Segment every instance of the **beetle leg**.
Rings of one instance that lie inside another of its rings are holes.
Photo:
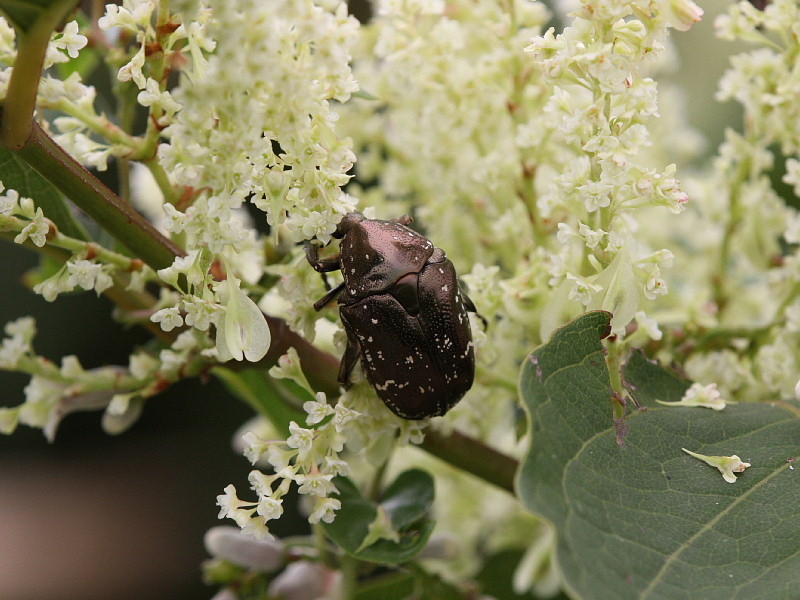
[[[410,215],[406,214],[394,219],[392,219],[388,222],[396,223],[407,226],[413,223],[414,218]]]
[[[340,365],[338,377],[338,381],[346,390],[351,386],[350,376],[359,358],[360,352],[358,344],[352,337],[352,336],[347,328],[347,341],[344,353]]]
[[[488,323],[486,319],[478,312],[472,300],[464,293],[462,288],[461,293],[465,307],[468,311],[473,313],[482,321],[484,332],[488,327]]]
[[[319,311],[326,306],[331,302],[338,297],[338,296],[344,289],[344,281],[335,288],[329,290],[324,296],[314,303],[315,310]],[[327,279],[325,279],[325,280],[327,284]]]
[[[305,243],[305,251],[308,262],[317,272],[325,274],[324,273],[335,271],[340,269],[340,254],[326,258],[319,258],[319,246],[309,243]]]

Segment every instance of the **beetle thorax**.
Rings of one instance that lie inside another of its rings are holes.
[[[410,273],[418,273],[434,252],[434,246],[428,239],[403,225],[386,221],[366,220],[359,223],[353,224],[343,237],[340,246],[342,271],[346,289],[341,301],[345,303],[388,290],[401,278]]]

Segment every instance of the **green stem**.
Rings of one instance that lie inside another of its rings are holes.
[[[312,526],[314,537],[314,542],[320,562],[333,569],[337,568],[339,566],[330,550],[329,545],[322,526],[318,523]]]
[[[126,128],[116,125],[106,117],[96,114],[94,111],[63,98],[55,102],[46,104],[41,104],[39,108],[49,108],[66,114],[79,120],[86,125],[90,131],[102,137],[113,144],[130,148],[132,154],[139,155],[144,144],[142,139],[127,133]]]
[[[625,392],[622,380],[621,367],[623,355],[625,352],[623,343],[611,341],[607,345],[608,352],[606,359],[609,372],[611,386],[612,390],[615,394],[614,398],[624,398]],[[612,403],[614,418],[620,420],[624,418],[625,412],[625,407],[620,401],[613,401]]]
[[[166,29],[169,22],[170,13],[168,0],[160,0],[158,7],[156,22],[157,44],[158,51],[147,58],[151,76],[159,85],[160,91],[165,91],[167,86],[166,55],[166,43],[169,36]],[[161,136],[161,129],[158,124],[159,119],[163,116],[163,110],[158,106],[154,105],[150,109],[148,116],[146,132],[144,136],[143,156],[150,157],[155,155]]]
[[[0,126],[0,140],[3,146],[12,150],[17,150],[25,146],[32,132],[33,117],[40,78],[49,41],[53,31],[61,24],[79,2],[75,0],[60,0],[43,9],[30,27],[25,31],[17,30],[19,39],[16,58],[9,83],[3,108],[3,117]]]
[[[141,262],[128,256],[109,250],[94,242],[89,242],[68,236],[57,231],[52,224],[48,235],[47,244],[68,251],[73,255],[89,255],[104,263],[112,265],[124,271],[137,270],[142,267]],[[31,221],[12,216],[0,215],[0,232],[21,232]]]
[[[477,440],[456,431],[448,435],[428,430],[421,447],[429,453],[460,469],[513,494],[514,490],[514,478],[519,464],[515,459],[496,450]]]
[[[180,198],[180,195],[170,181],[166,171],[155,155],[141,161],[149,169],[164,197],[165,202],[175,205]]]
[[[355,596],[357,590],[358,578],[358,571],[359,563],[357,559],[348,555],[343,555],[341,562],[341,576],[340,598],[343,600],[352,600]]]

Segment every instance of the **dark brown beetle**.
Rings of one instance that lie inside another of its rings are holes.
[[[410,420],[443,415],[458,402],[471,387],[474,379],[475,361],[468,311],[476,312],[473,303],[459,288],[454,267],[441,249],[437,248],[426,238],[408,227],[412,220],[410,216],[388,221],[368,219],[358,212],[346,214],[333,234],[334,238],[341,239],[339,256],[319,258],[317,245],[307,244],[306,251],[308,262],[320,273],[342,270],[344,281],[314,304],[318,311],[337,297],[342,321],[348,339],[339,372],[339,382],[347,389],[351,372],[360,357],[368,380],[386,405],[399,416]]]

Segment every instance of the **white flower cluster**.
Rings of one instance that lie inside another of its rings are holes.
[[[379,464],[386,460],[386,452],[391,450],[381,440],[398,440],[398,444],[418,443],[422,441],[421,423],[399,420],[375,400],[374,396],[362,386],[357,386],[340,397],[335,407],[328,404],[325,394],[320,392],[303,405],[306,427],[290,422],[288,439],[265,439],[250,430],[243,435],[244,453],[254,465],[258,463],[270,465],[274,471],[270,476],[258,470],[250,471],[249,480],[258,497],[256,501],[240,500],[233,485],[229,485],[217,499],[221,517],[231,518],[246,531],[257,537],[269,536],[267,522],[283,515],[283,498],[294,482],[299,492],[313,499],[309,523],[332,522],[342,502],[330,496],[338,492],[332,479],[350,474],[350,463],[342,456],[344,452],[363,451]],[[272,377],[292,379],[313,394],[301,370],[296,352],[290,350],[269,373]]]
[[[0,180],[0,216],[19,216],[26,220],[27,224],[14,238],[14,242],[21,244],[28,240],[36,246],[41,248],[46,244],[48,236],[51,232],[51,222],[45,217],[41,208],[35,206],[32,198],[21,197],[15,189],[6,188]]]
[[[34,286],[34,291],[42,295],[47,302],[52,302],[61,293],[70,292],[79,287],[86,291],[93,290],[99,295],[113,285],[112,274],[115,266],[87,259],[90,246],[87,245],[83,251],[75,254],[60,267],[56,272]],[[38,247],[42,247],[48,242],[48,236],[55,233],[54,225],[45,217],[41,208],[35,206],[32,199],[20,196],[15,189],[6,189],[0,181],[0,191],[4,192],[0,197],[0,216],[21,216],[27,223],[14,238],[15,243],[22,243],[29,240]]]
[[[612,326],[617,334],[639,313],[642,299],[654,300],[668,291],[660,271],[671,266],[672,254],[669,250],[649,251],[644,240],[637,237],[636,210],[663,207],[676,214],[683,210],[688,199],[675,177],[676,165],[656,168],[647,165],[647,148],[652,144],[647,126],[650,119],[658,115],[656,82],[641,72],[664,47],[667,25],[686,28],[703,14],[692,2],[630,3],[602,1],[583,3],[571,25],[558,35],[551,29],[527,47],[552,89],[540,114],[525,125],[523,143],[537,149],[540,158],[535,179],[540,215],[560,221],[557,239],[563,246],[550,256],[550,286],[555,288],[542,317],[543,334],[562,322],[565,299],[587,307],[613,311]],[[537,142],[541,139],[558,143],[558,148]]]
[[[157,357],[144,352],[131,353],[128,367],[106,366],[88,370],[83,368],[76,356],[63,356],[60,368],[48,360],[35,354],[32,343],[37,330],[32,317],[24,317],[6,324],[4,330],[6,337],[0,341],[0,370],[12,370],[29,374],[31,379],[25,390],[25,401],[16,407],[0,408],[0,433],[11,434],[19,424],[42,429],[49,441],[53,440],[61,420],[73,411],[104,410],[102,426],[107,433],[114,434],[123,432],[138,420],[146,399],[158,393],[170,384],[198,371],[189,362],[208,348],[205,339],[191,331],[184,332],[170,349],[161,350]]]
[[[36,333],[35,321],[30,317],[24,317],[5,324],[4,332],[7,336],[0,343],[0,369],[21,371],[31,374],[31,379],[25,390],[25,402],[13,408],[0,408],[0,432],[7,434],[12,433],[20,423],[32,427],[41,428],[50,441],[54,438],[57,427],[62,418],[73,411],[107,409],[103,424],[107,431],[116,433],[138,418],[138,410],[134,416],[126,407],[110,407],[117,392],[136,385],[143,387],[151,374],[140,372],[134,375],[116,367],[104,367],[85,371],[76,356],[64,356],[60,368],[49,361],[35,355],[32,344]]]
[[[699,381],[718,381],[722,394],[755,401],[778,397],[792,398],[800,369],[800,290],[796,283],[800,277],[800,214],[779,195],[773,185],[775,173],[785,172],[783,180],[797,195],[800,151],[800,109],[797,102],[800,86],[796,60],[800,47],[795,30],[800,19],[800,7],[792,0],[774,0],[761,11],[745,1],[734,4],[715,21],[717,35],[725,40],[741,39],[756,46],[732,57],[729,68],[720,81],[717,100],[736,100],[744,110],[741,132],[728,130],[711,170],[687,182],[698,202],[686,215],[688,229],[705,232],[683,244],[669,243],[682,250],[676,259],[690,267],[676,275],[675,282],[682,292],[673,298],[681,318],[693,319],[704,328],[739,331],[739,340],[734,337],[726,347],[693,354],[685,364],[688,374]],[[749,331],[758,332],[755,344],[744,343]],[[700,252],[717,260],[694,261]]]
[[[216,4],[207,32],[216,45],[202,71],[186,77],[173,94],[184,108],[164,132],[170,142],[160,147],[159,156],[176,184],[203,191],[188,210],[168,212],[170,232],[186,232],[190,247],[206,245],[218,253],[227,246],[237,248],[246,242],[247,231],[231,219],[231,213],[248,199],[265,212],[269,223],[274,228],[285,223],[294,241],[315,237],[327,244],[340,216],[354,207],[353,201],[339,189],[349,180],[347,173],[355,159],[348,139],[340,139],[333,128],[337,117],[329,102],[346,100],[357,87],[348,65],[348,48],[357,31],[357,21],[348,16],[343,2],[332,13],[313,2],[262,3],[256,0],[239,0]]]
[[[362,30],[361,45],[354,53],[354,70],[366,97],[347,103],[339,127],[357,142],[356,182],[365,187],[357,193],[386,216],[413,211],[433,243],[447,251],[466,283],[468,293],[490,325],[486,331],[473,327],[478,363],[477,381],[465,399],[450,412],[442,427],[458,427],[510,453],[518,452],[512,432],[518,365],[525,352],[548,337],[551,331],[585,309],[602,308],[615,312],[614,330],[623,335],[631,319],[637,319],[639,341],[662,338],[658,323],[643,311],[662,302],[667,289],[662,273],[672,265],[673,254],[640,234],[640,221],[656,217],[662,225],[685,209],[688,197],[677,181],[676,157],[648,132],[660,113],[667,115],[676,131],[685,131],[681,115],[658,106],[656,81],[647,76],[657,71],[669,25],[686,29],[703,14],[691,1],[583,1],[562,33],[543,30],[550,17],[542,3],[519,0],[503,3],[486,1],[400,2],[385,0]],[[463,494],[445,499],[449,513],[473,501]]]

